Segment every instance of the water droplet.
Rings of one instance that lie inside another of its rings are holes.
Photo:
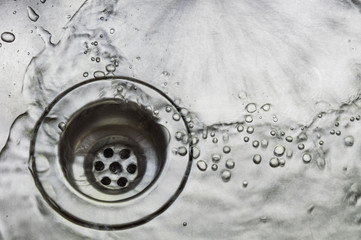
[[[235,163],[232,159],[228,159],[225,164],[226,168],[231,169],[233,169],[235,165]]]
[[[351,117],[350,120],[352,122],[356,119],[353,117]]]
[[[95,61],[95,57],[91,57],[91,61]]]
[[[274,149],[274,155],[278,157],[283,156],[283,155],[285,151],[285,147],[281,145],[276,145],[276,147]]]
[[[330,130],[330,134],[333,135],[335,134],[335,130]]]
[[[318,118],[323,118],[321,117],[323,116],[321,112],[319,115],[318,113]]]
[[[212,131],[210,134],[211,137],[214,137],[215,135],[214,131],[213,133]]]
[[[110,72],[114,72],[116,69],[114,65],[112,64],[108,64],[106,67],[106,71]]]
[[[200,151],[198,147],[192,147],[192,155],[193,159],[197,159],[200,155]]]
[[[175,138],[180,141],[181,140],[183,139],[183,135],[185,134],[181,133],[183,132],[177,131],[175,135]]]
[[[265,111],[269,111],[270,110],[270,106],[272,106],[268,103],[265,104],[260,108]]]
[[[187,222],[183,222],[183,225],[184,227],[187,226]]]
[[[240,132],[242,132],[244,129],[243,125],[239,124],[237,127],[237,131]]]
[[[219,162],[221,158],[222,157],[218,154],[212,154],[212,160],[215,162]]]
[[[110,29],[110,34],[113,34],[115,31],[115,29],[113,28]]]
[[[255,154],[253,157],[253,162],[256,164],[260,164],[262,160],[262,158],[260,154]]]
[[[105,76],[105,73],[102,71],[95,71],[93,75],[95,78],[100,78]]]
[[[58,124],[58,128],[63,131],[64,131],[64,130],[66,126],[67,125],[63,122],[61,122]]]
[[[269,162],[269,165],[273,168],[275,168],[279,166],[280,164],[279,159],[277,158],[271,158]]]
[[[212,164],[211,168],[214,172],[215,171],[218,169],[218,165],[216,164]]]
[[[323,139],[322,141],[321,139],[319,142],[319,145],[323,145],[324,143]]]
[[[294,139],[290,136],[288,136],[285,138],[287,142],[292,142],[293,140]]]
[[[83,77],[88,77],[88,72],[84,72],[83,75]]]
[[[278,120],[277,116],[273,116],[273,122],[278,122]]]
[[[14,41],[15,39],[15,35],[13,33],[9,32],[3,32],[1,35],[1,39],[5,42],[10,43]]]
[[[248,181],[243,181],[242,186],[245,188],[247,188],[248,184]]]
[[[191,143],[192,145],[196,145],[199,141],[199,140],[197,136],[192,136],[191,139]]]
[[[247,133],[252,134],[254,132],[254,128],[251,126],[250,125],[247,129]]]
[[[311,155],[308,153],[304,153],[302,157],[302,159],[305,163],[309,163],[312,159]]]
[[[45,3],[47,1],[45,0],[40,0],[41,3]]]
[[[245,121],[248,123],[251,123],[253,120],[252,116],[248,115],[245,117]]]
[[[231,178],[231,172],[227,170],[223,170],[221,174],[221,177],[224,182],[228,182]]]
[[[303,150],[305,147],[305,145],[301,143],[301,144],[298,145],[298,149],[301,150]]]
[[[259,141],[257,140],[255,140],[252,142],[252,146],[256,148],[260,147],[259,146]]]
[[[339,130],[337,130],[336,133],[336,135],[340,136],[341,135],[341,131]]]
[[[256,111],[257,109],[257,107],[255,103],[250,103],[246,105],[246,108],[247,112],[252,113]]]
[[[178,148],[177,152],[179,155],[184,156],[187,154],[187,149],[183,146],[182,146]]]
[[[277,135],[276,134],[276,132],[272,130],[271,132],[270,130],[270,135],[273,136]]]
[[[244,138],[244,142],[248,142],[249,141],[249,137],[245,136]]]
[[[269,143],[268,140],[264,139],[261,141],[261,147],[263,148],[267,148]]]
[[[354,142],[354,137],[352,136],[348,136],[344,138],[344,142],[346,146],[353,146]]]
[[[356,119],[358,122],[361,118],[361,116],[359,114],[357,117],[356,115]]]
[[[174,113],[172,117],[174,119],[172,120],[179,121],[181,117],[180,116],[178,113]]]
[[[218,143],[218,139],[217,138],[213,138],[212,141],[214,143]]]
[[[39,15],[34,11],[34,9],[28,6],[27,9],[28,16],[31,21],[35,22],[39,19]]]
[[[200,171],[206,171],[206,170],[208,166],[206,162],[202,160],[198,160],[197,162],[197,166]]]
[[[166,112],[171,112],[172,108],[169,106],[166,107]]]
[[[96,57],[96,62],[100,62],[100,58],[98,57]]]
[[[223,152],[227,154],[230,153],[231,149],[229,146],[224,146],[223,148]]]
[[[98,42],[96,41],[95,40],[93,44],[95,45],[93,46],[96,46],[98,45]]]

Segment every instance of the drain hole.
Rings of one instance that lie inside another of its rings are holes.
[[[104,157],[109,158],[111,158],[112,157],[114,153],[112,149],[110,148],[106,148],[103,153]]]
[[[131,165],[128,165],[127,169],[128,173],[133,174],[136,172],[137,168],[138,167],[134,164],[129,164]]]
[[[128,149],[124,149],[122,150],[121,150],[119,154],[120,154],[121,159],[128,159],[130,156],[130,150]]]
[[[128,181],[125,177],[122,177],[118,179],[117,184],[121,187],[125,187]]]
[[[101,161],[97,161],[96,163],[95,161],[94,167],[96,171],[102,171],[104,168],[104,163]]]
[[[109,177],[103,177],[101,181],[102,184],[104,185],[108,185],[112,182],[111,181]]]
[[[122,171],[122,167],[120,163],[116,162],[114,162],[110,164],[109,169],[111,172],[115,174],[116,173],[118,173]]]

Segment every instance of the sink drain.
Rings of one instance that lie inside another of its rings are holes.
[[[177,108],[167,96],[150,85],[134,79],[119,77],[109,77],[101,79],[92,79],[76,85],[62,93],[48,106],[35,126],[30,151],[29,167],[38,188],[49,205],[64,217],[77,224],[91,228],[113,230],[133,227],[147,222],[165,211],[175,200],[184,188],[190,171],[192,160],[189,154],[174,154],[171,150],[180,147],[189,149],[189,144],[175,140],[174,132],[189,132],[185,122],[173,119],[173,114],[180,114]]]

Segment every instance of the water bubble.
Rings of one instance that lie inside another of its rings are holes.
[[[231,169],[233,169],[235,165],[235,163],[232,159],[228,159],[225,164],[226,168]]]
[[[93,75],[95,78],[100,78],[105,76],[105,73],[102,71],[95,71]]]
[[[212,154],[212,160],[215,162],[219,162],[221,158],[222,157],[218,154]]]
[[[223,152],[227,154],[230,153],[231,149],[229,146],[224,146],[223,148]]]
[[[196,145],[199,141],[199,138],[196,136],[192,136],[191,139],[191,143],[192,145]]]
[[[257,109],[257,107],[255,103],[250,103],[246,105],[246,108],[247,112],[252,113],[256,111]]]
[[[171,112],[172,108],[169,106],[166,107],[166,112]]]
[[[335,126],[338,127],[339,126],[339,122],[335,122]]]
[[[183,222],[183,225],[184,227],[187,226],[187,222]]]
[[[197,147],[192,147],[192,156],[195,160],[196,159],[200,156],[200,149]]]
[[[358,122],[361,118],[361,116],[359,114],[357,117],[356,115],[356,119]]]
[[[276,147],[274,149],[274,155],[278,157],[282,156],[283,155],[285,151],[285,147],[281,145],[276,145]]]
[[[187,154],[187,149],[183,146],[182,146],[178,148],[177,152],[179,155],[184,156]]]
[[[244,142],[248,142],[249,141],[249,137],[245,136],[244,138]]]
[[[319,142],[319,145],[323,145],[324,143],[323,139],[322,141],[321,139]]]
[[[179,121],[181,117],[180,116],[178,113],[174,113],[172,117],[174,119],[172,120]]]
[[[237,127],[237,131],[240,132],[242,132],[244,129],[243,125],[239,124]]]
[[[293,156],[293,151],[291,150],[287,150],[286,155],[289,159],[290,158]]]
[[[114,72],[116,69],[114,65],[113,64],[109,64],[106,66],[106,70],[109,72]]]
[[[88,77],[88,72],[84,72],[83,75],[83,77]]]
[[[257,140],[255,140],[252,142],[252,146],[256,148],[260,147],[259,146],[259,141]]]
[[[218,143],[218,139],[217,138],[213,138],[212,141],[214,143]]]
[[[202,160],[198,160],[197,162],[197,166],[200,171],[206,171],[206,170],[208,166],[206,162]]]
[[[41,3],[45,3],[47,1],[45,0],[40,0]]]
[[[356,119],[353,117],[351,117],[350,120],[352,122]]]
[[[280,157],[279,162],[281,167],[284,167],[286,162],[285,163],[285,159],[281,158]]]
[[[271,158],[269,162],[269,165],[273,168],[275,168],[279,166],[280,164],[279,159],[277,158]]]
[[[330,134],[333,135],[335,134],[335,130],[330,130]]]
[[[323,118],[321,117],[323,116],[321,112],[319,115],[318,113],[318,118]]]
[[[312,158],[310,154],[308,153],[304,153],[302,157],[303,162],[308,163],[312,160]]]
[[[293,140],[294,139],[290,136],[288,136],[285,138],[287,142],[292,142]]]
[[[337,130],[336,133],[336,135],[340,136],[341,135],[341,131],[339,130]]]
[[[212,131],[210,134],[211,137],[214,137],[215,135],[214,131],[213,133]]]
[[[91,57],[91,61],[95,61],[95,57]]]
[[[27,9],[28,16],[31,21],[35,22],[39,19],[39,15],[34,11],[34,9],[28,6]]]
[[[270,135],[273,136],[277,135],[276,134],[276,132],[272,130],[271,132],[270,130]]]
[[[115,29],[113,28],[110,29],[110,34],[113,34],[115,31]]]
[[[254,132],[254,128],[251,126],[250,125],[247,129],[247,133],[252,134]]]
[[[230,180],[231,176],[231,172],[227,170],[223,170],[221,174],[221,177],[224,182],[228,182]]]
[[[13,11],[13,14],[16,14],[17,12],[18,11]]]
[[[36,157],[36,169],[38,173],[42,173],[48,171],[50,166],[48,159],[43,155],[40,155]]]
[[[67,125],[63,122],[61,122],[58,124],[58,128],[63,131],[64,131],[64,130],[66,126]]]
[[[278,120],[277,116],[273,116],[273,122],[278,122]]]
[[[96,57],[96,62],[100,62],[100,58],[98,57]]]
[[[344,138],[344,142],[346,146],[353,146],[354,142],[354,137],[352,136],[348,136]]]
[[[253,162],[256,164],[260,164],[262,160],[262,158],[260,154],[255,154],[253,157]]]
[[[179,141],[183,139],[183,135],[185,134],[181,133],[183,132],[177,131],[175,135],[175,138]]]
[[[216,164],[212,164],[211,168],[214,172],[215,171],[218,169],[218,165]]]
[[[248,184],[248,181],[243,181],[242,186],[245,188],[247,188]]]
[[[264,104],[262,107],[261,105],[261,109],[265,111],[269,111],[270,110],[270,106],[272,106],[268,103]]]
[[[248,115],[245,117],[245,121],[248,123],[251,123],[253,120],[252,116]]]
[[[182,108],[180,111],[180,112],[182,116],[186,116],[190,113],[189,112],[186,108]]]
[[[10,43],[14,41],[15,39],[15,35],[13,33],[9,32],[3,32],[1,35],[1,39],[5,42]]]
[[[261,147],[263,148],[267,148],[269,143],[268,140],[264,139],[261,141]]]
[[[301,132],[297,137],[298,141],[306,141],[308,138],[307,134],[305,132]]]
[[[98,42],[96,41],[95,40],[93,44],[95,45],[93,46],[96,46],[98,45]]]
[[[301,144],[298,145],[298,149],[301,150],[303,150],[305,147],[305,145],[301,143]]]

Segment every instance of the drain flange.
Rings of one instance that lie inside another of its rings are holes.
[[[103,79],[92,79],[76,85],[61,94],[48,106],[35,126],[31,144],[29,166],[37,186],[47,203],[60,214],[72,222],[92,228],[113,230],[133,227],[147,222],[163,212],[172,204],[183,189],[190,171],[192,160],[189,154],[183,155],[172,153],[172,149],[182,147],[189,149],[189,144],[177,141],[174,135],[177,131],[189,132],[184,121],[173,120],[172,115],[178,113],[178,109],[168,97],[154,87],[135,79],[120,77],[108,77]],[[37,166],[46,160],[49,167],[46,171],[39,171]]]

